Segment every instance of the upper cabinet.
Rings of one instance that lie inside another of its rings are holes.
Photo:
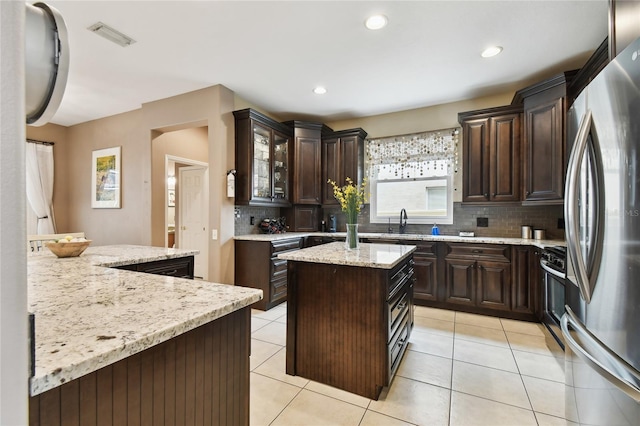
[[[572,71],[560,74],[552,78],[517,92],[514,98],[514,104],[522,102],[524,111],[523,150],[523,204],[533,202],[538,203],[559,204],[563,203],[564,191],[564,175],[567,161],[566,152],[565,127],[567,107],[567,88],[577,71]]]
[[[630,44],[640,36],[640,1],[634,0],[609,0],[609,35],[608,39],[609,45],[609,59],[612,60]]]
[[[284,123],[288,126],[293,129],[293,142],[290,153],[293,178],[290,185],[291,195],[291,202],[294,204],[310,204],[317,205],[321,204],[321,139],[323,124],[319,123],[300,121],[289,121]]]
[[[322,205],[337,205],[338,201],[333,197],[333,187],[327,183],[329,179],[336,182],[340,186],[346,185],[346,177],[351,178],[354,183],[360,184],[364,176],[364,141],[367,135],[363,129],[359,128],[334,132],[325,127],[322,137],[322,171],[321,175],[322,189]]]
[[[291,130],[287,125],[279,123],[252,109],[245,109],[233,112],[235,119],[236,163],[236,182],[235,203],[241,205],[268,206],[289,206],[290,152]]]
[[[463,130],[463,202],[509,202],[520,201],[521,188],[520,183],[521,167],[521,128],[522,106],[507,106],[460,113],[458,118]]]

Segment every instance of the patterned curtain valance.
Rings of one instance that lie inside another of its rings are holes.
[[[457,172],[460,128],[452,128],[398,136],[367,140],[366,150],[370,173],[370,177],[374,179],[381,178],[387,179],[394,178],[413,178],[433,176],[451,175]]]

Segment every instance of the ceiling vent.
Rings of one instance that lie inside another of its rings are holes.
[[[135,40],[129,37],[117,30],[101,22],[98,22],[86,28],[94,33],[99,35],[110,41],[114,42],[122,47],[128,46],[136,42]]]

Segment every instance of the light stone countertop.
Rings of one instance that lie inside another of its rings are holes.
[[[254,303],[262,298],[262,290],[116,269],[112,267],[195,255],[197,251],[126,245],[89,247],[79,258],[59,258],[47,250],[28,255],[28,288],[29,312],[35,313],[35,374],[30,381],[30,395],[36,395],[73,380]]]
[[[496,244],[521,245],[529,245],[544,248],[550,246],[566,246],[565,240],[543,240],[516,238],[490,237],[465,237],[446,235],[435,236],[427,234],[408,234],[386,233],[366,233],[358,232],[359,239],[387,239],[417,241],[430,241],[453,242]],[[274,234],[251,234],[233,237],[237,240],[254,241],[274,241],[289,238],[315,236],[345,238],[347,232],[338,232],[334,233],[320,232],[307,233],[299,232],[290,232],[292,233]]]
[[[411,253],[416,250],[416,246],[392,244],[377,244],[363,243],[359,244],[359,249],[355,250],[346,250],[344,242],[333,242],[290,252],[278,255],[278,258],[293,261],[353,266],[374,268],[391,269],[399,263]]]

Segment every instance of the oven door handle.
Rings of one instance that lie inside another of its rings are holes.
[[[540,265],[544,271],[550,274],[559,279],[564,280],[566,279],[566,275],[559,272],[555,270],[548,266],[547,262],[543,260],[541,260]]]

